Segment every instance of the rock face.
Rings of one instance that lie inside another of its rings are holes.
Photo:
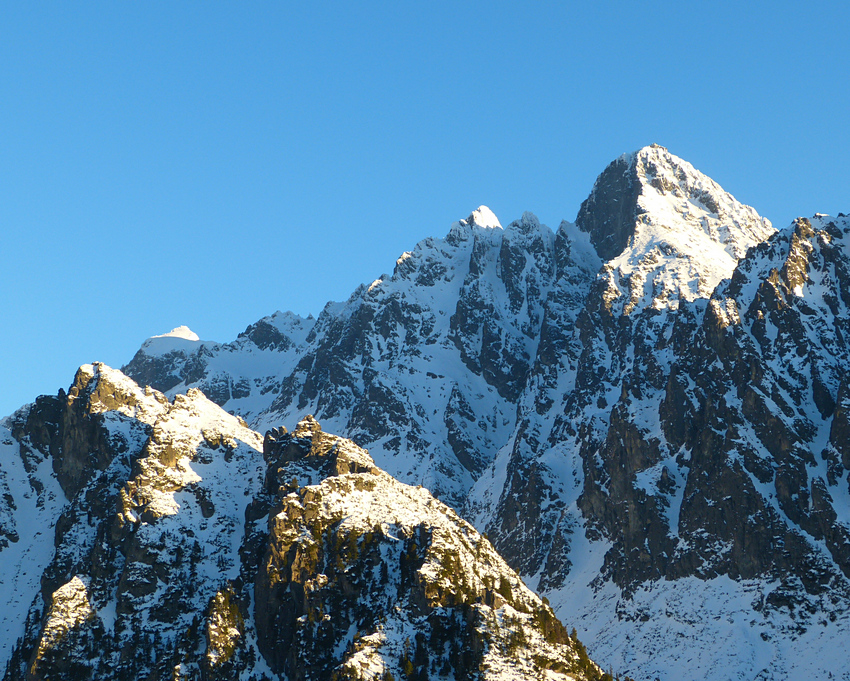
[[[775,230],[750,207],[742,205],[712,180],[657,144],[616,160],[599,176],[590,196],[582,205],[576,221],[579,228],[587,233],[605,264],[599,278],[606,283],[602,303],[616,313],[628,314],[633,310],[649,307],[656,309],[676,307],[680,299],[688,301],[709,297],[721,280],[729,276],[748,248],[767,238]]]
[[[377,468],[367,453],[349,441],[323,433],[317,422],[308,416],[292,434],[274,434],[266,438],[264,450],[269,466],[265,487],[270,500],[267,544],[255,580],[255,616],[259,647],[272,670],[291,679],[478,678],[602,678],[602,674],[555,617],[551,609],[528,589],[485,539],[425,489],[406,486]]]
[[[312,416],[300,421],[292,435],[275,428],[264,439],[195,390],[170,400],[103,365],[82,366],[68,394],[41,398],[4,425],[2,445],[4,547],[0,553],[0,584],[13,601],[1,610],[9,637],[3,648],[4,679],[235,679],[541,678],[600,679],[607,678],[543,602],[529,590],[482,536],[424,489],[404,486],[379,469],[369,455],[348,440],[325,434]]]
[[[847,303],[850,286],[850,220],[819,217],[799,221],[754,247],[709,297],[677,298],[634,295],[632,286],[612,291],[612,269],[622,255],[604,265],[574,326],[583,348],[576,364],[559,368],[561,385],[569,386],[559,400],[533,382],[514,442],[500,454],[491,474],[482,476],[471,498],[479,503],[475,516],[502,553],[524,574],[537,576],[538,589],[563,608],[583,613],[594,652],[612,655],[618,668],[652,677],[671,678],[687,663],[696,677],[712,678],[731,651],[742,661],[734,678],[777,678],[835,673],[842,667],[831,648],[848,635],[850,523],[848,472],[843,455],[848,354]],[[713,616],[746,621],[730,640],[723,627],[711,624]],[[640,648],[661,652],[636,655],[628,641],[641,640]],[[588,602],[581,590],[592,582],[598,595]],[[757,634],[759,643],[743,643],[744,632]],[[574,357],[572,348],[563,343],[559,357]],[[773,656],[774,663],[758,667],[762,655]],[[610,624],[612,619],[626,623],[618,634]],[[674,635],[685,626],[685,643]],[[811,654],[794,654],[804,644]]]
[[[398,259],[393,272],[357,289],[345,303],[329,303],[315,321],[279,312],[252,325],[232,344],[203,342],[185,329],[148,340],[125,369],[130,376],[174,398],[193,387],[261,432],[313,412],[328,428],[368,447],[375,463],[303,420],[294,435],[272,429],[262,445],[269,467],[260,492],[249,494],[239,577],[210,596],[205,638],[219,660],[267,660],[271,671],[299,675],[328,672],[328,662],[300,660],[295,642],[333,641],[341,652],[372,651],[382,629],[354,602],[361,598],[379,613],[380,587],[412,605],[393,624],[419,613],[437,637],[432,610],[467,605],[432,599],[433,588],[412,577],[394,587],[376,577],[353,583],[331,563],[355,560],[358,574],[392,547],[417,545],[416,571],[433,559],[418,528],[392,535],[371,528],[371,543],[348,553],[348,525],[320,524],[323,538],[307,538],[322,511],[311,499],[336,500],[348,475],[367,487],[391,474],[405,483],[418,484],[473,521],[511,566],[552,601],[556,613],[578,623],[594,655],[635,678],[769,679],[847,675],[839,644],[850,636],[850,312],[850,218],[805,218],[780,231],[667,149],[654,145],[617,159],[600,175],[574,224],[564,221],[554,233],[527,213],[504,229],[484,206],[453,225],[445,239],[426,239]],[[25,530],[17,508],[31,508],[29,518],[50,518],[65,494],[78,495],[122,459],[102,412],[90,413],[72,392],[41,399],[14,417],[0,446],[24,449],[0,480],[0,547],[46,567],[51,558],[43,538]],[[362,624],[370,642],[347,645],[337,624],[312,627],[331,609],[345,622]],[[324,584],[308,584],[298,561],[314,566],[353,601],[327,599]],[[363,665],[376,654],[395,676],[403,662],[394,643],[380,653],[364,652]],[[200,513],[218,513],[215,500],[198,491]],[[27,594],[35,582],[18,572],[8,577]],[[153,437],[155,420],[138,430],[141,439]],[[478,652],[476,635],[455,631]],[[477,585],[472,590],[491,609],[490,596]],[[31,489],[26,497],[5,495],[5,489]],[[465,669],[449,654],[451,674]],[[76,599],[81,587],[74,582],[66,597]],[[155,460],[168,463],[167,446]]]

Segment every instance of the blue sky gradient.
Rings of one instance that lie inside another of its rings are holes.
[[[71,382],[78,364],[98,360],[120,367],[147,337],[186,323],[204,339],[231,341],[245,326],[278,309],[317,314],[327,300],[344,300],[356,286],[391,270],[397,256],[426,236],[444,236],[452,222],[485,203],[507,224],[529,209],[554,229],[562,219],[574,219],[598,172],[619,155],[656,141],[690,162],[781,228],[799,214],[850,212],[850,49],[850,11],[845,3],[632,3],[603,1],[592,3],[275,3],[5,3],[0,10],[0,288],[4,333],[0,335],[0,415]]]

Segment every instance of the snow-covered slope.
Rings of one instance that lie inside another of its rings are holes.
[[[587,238],[607,262],[597,261],[596,278],[565,277],[548,300],[543,327],[546,333],[519,407],[518,427],[492,467],[479,478],[466,506],[479,525],[488,527],[504,554],[516,557],[514,565],[529,575],[543,570],[542,586],[559,582],[557,575],[568,569],[568,536],[584,523],[585,510],[577,505],[584,490],[583,475],[596,447],[607,438],[622,411],[616,404],[626,402],[639,430],[632,437],[659,437],[658,406],[675,353],[669,342],[675,326],[684,326],[722,278],[731,276],[740,254],[774,231],[752,208],[739,203],[711,180],[656,144],[616,160],[600,175],[577,217],[578,234]],[[637,384],[632,395],[622,393],[632,383]],[[573,235],[574,249],[585,242]],[[648,441],[646,450],[658,445]]]
[[[8,658],[15,643],[24,633],[26,613],[39,594],[41,577],[53,556],[54,546],[54,527],[66,500],[52,470],[50,458],[31,446],[28,440],[16,441],[8,427],[10,420],[23,417],[21,411],[0,427],[0,593],[4,594],[0,608],[0,630],[5,632],[0,641],[0,666]],[[31,405],[30,409],[38,409],[37,405]]]
[[[673,551],[650,558],[661,546],[651,529],[644,531],[647,562],[658,565],[659,578],[640,582],[625,600],[614,586],[598,579],[610,549],[600,541],[593,570],[572,572],[561,587],[548,593],[557,610],[580,614],[583,636],[593,642],[592,650],[626,672],[670,679],[687,667],[694,678],[717,679],[849,678],[842,649],[850,637],[850,495],[846,398],[850,288],[850,219],[817,216],[800,220],[754,249],[713,295],[701,323],[679,339],[680,347],[658,410],[662,446],[675,455],[633,473],[633,485],[646,494],[631,496],[631,523],[640,526],[652,522],[652,503],[658,504]],[[599,589],[584,589],[595,578]]]
[[[603,304],[604,287],[592,293],[576,324],[585,339],[574,390],[541,419],[551,425],[548,438],[523,448],[524,434],[520,429],[501,470],[481,476],[474,494],[493,497],[492,484],[505,480],[496,512],[478,514],[496,545],[563,612],[578,612],[592,651],[628,674],[673,679],[685,666],[701,679],[776,679],[847,674],[832,651],[847,637],[850,600],[850,497],[846,416],[850,285],[850,219],[821,216],[800,220],[752,250],[708,300],[684,301],[674,313],[648,306],[620,315]]]

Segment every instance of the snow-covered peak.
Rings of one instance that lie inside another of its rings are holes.
[[[200,340],[199,336],[192,331],[186,325],[181,325],[164,334],[151,337],[154,338],[179,338],[192,341],[198,341]]]
[[[752,208],[742,204],[710,178],[660,145],[651,145],[617,159],[598,177],[591,194],[583,204],[577,218],[577,225],[588,234],[602,259],[609,261],[600,275],[608,280],[608,301],[622,313],[645,307],[665,308],[677,306],[680,299],[708,298],[720,281],[729,276],[748,249],[774,233],[772,225]]]
[[[759,216],[755,209],[740,203],[713,180],[697,170],[689,163],[675,156],[659,145],[650,145],[635,153],[635,170],[642,186],[638,204],[650,218],[649,223],[676,232],[687,231],[706,236],[711,241],[721,245],[728,254],[737,260],[745,256],[748,248],[762,241],[775,231],[768,220]]]
[[[277,310],[275,313],[262,319],[256,324],[249,328],[248,331],[252,330],[256,331],[256,327],[263,325],[274,329],[287,338],[296,345],[302,345],[315,324],[316,320],[313,316],[303,317],[290,311],[282,312]],[[267,339],[265,344],[258,338],[254,338],[255,342],[260,341],[259,346],[268,345],[271,339]]]
[[[466,221],[468,224],[472,224],[486,228],[502,228],[501,223],[492,211],[487,206],[481,205],[469,215]]]
[[[501,231],[502,227],[501,223],[492,211],[488,207],[481,205],[466,218],[452,223],[449,233],[445,240],[451,245],[457,245],[470,239],[476,232],[480,233],[482,229],[486,233],[496,230]],[[426,239],[423,243],[433,243],[433,240]]]
[[[199,336],[186,326],[179,326],[164,334],[153,336],[147,339],[141,346],[141,351],[146,355],[150,357],[156,357],[168,354],[174,352],[190,352],[196,348],[197,344],[201,342]]]

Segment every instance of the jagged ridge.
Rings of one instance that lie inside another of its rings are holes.
[[[325,434],[311,416],[301,421],[292,435],[279,428],[262,438],[193,389],[171,401],[149,388],[143,390],[124,375],[101,364],[81,367],[68,394],[40,398],[34,406],[14,414],[4,428],[2,471],[15,471],[16,459],[31,471],[3,500],[7,544],[0,555],[0,583],[20,589],[14,610],[3,610],[10,633],[22,636],[4,651],[5,679],[92,678],[131,679],[189,678],[232,679],[542,678],[602,679],[604,675],[544,603],[528,589],[481,535],[426,491],[401,484],[375,466],[369,455],[348,440]],[[54,540],[53,558],[42,550],[26,567],[25,582],[7,558],[9,547]],[[35,494],[45,502],[34,526],[22,501]],[[32,537],[12,533],[29,519]],[[71,501],[59,501],[58,486]]]

